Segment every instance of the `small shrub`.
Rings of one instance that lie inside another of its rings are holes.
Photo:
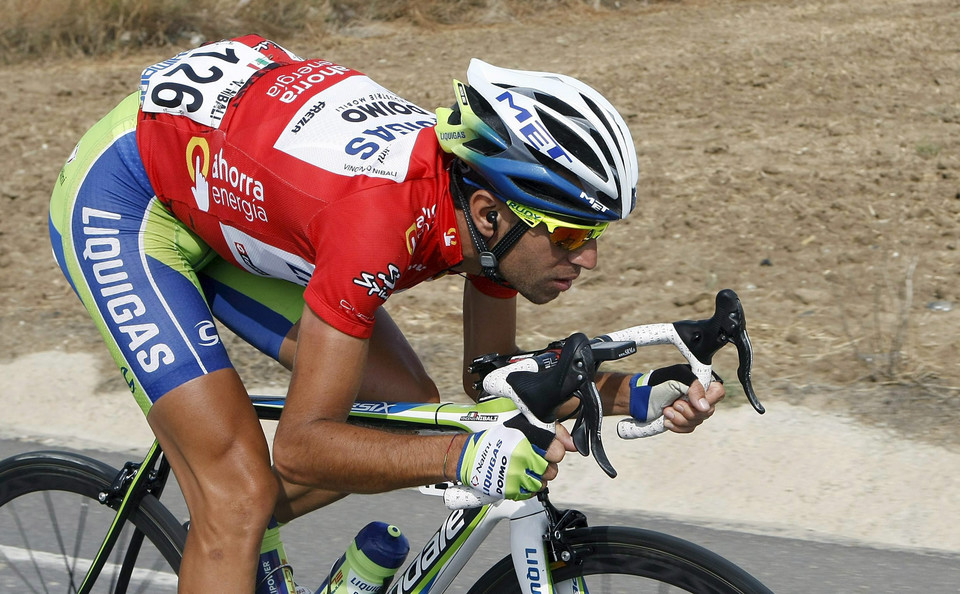
[[[253,32],[275,37],[285,37],[305,30],[314,31],[333,30],[357,22],[406,20],[416,23],[459,24],[527,16],[552,8],[591,10],[615,9],[628,4],[645,4],[640,0],[613,2],[589,0],[207,0],[5,0],[0,27],[0,62],[11,63],[35,56],[57,57],[65,54],[100,55],[126,49],[155,46],[193,44],[199,39],[212,40]]]

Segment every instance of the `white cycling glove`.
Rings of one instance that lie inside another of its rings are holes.
[[[660,417],[664,408],[668,407],[677,400],[686,396],[690,386],[698,380],[689,365],[679,364],[668,367],[661,368],[633,376],[630,381],[630,415],[637,420],[643,422],[651,421]],[[714,374],[714,380],[723,382]]]

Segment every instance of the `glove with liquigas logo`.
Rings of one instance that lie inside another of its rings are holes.
[[[483,493],[494,497],[518,500],[528,498],[543,488],[542,475],[549,464],[544,457],[554,437],[552,432],[533,426],[519,413],[502,425],[469,436],[459,459],[457,474],[461,482]]]

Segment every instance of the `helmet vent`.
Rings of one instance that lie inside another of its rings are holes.
[[[502,152],[501,147],[490,141],[482,137],[478,137],[462,144],[471,150],[486,156],[492,156]]]
[[[466,87],[467,98],[471,108],[479,118],[493,128],[494,132],[498,135],[505,144],[509,144],[510,138],[510,134],[504,123],[483,96],[478,93],[471,87]]]
[[[616,144],[619,155],[624,155],[624,147],[620,145],[619,135],[611,128],[608,115],[603,112],[595,102],[588,97],[581,94],[582,98],[591,110],[603,124],[615,144]],[[602,147],[605,143],[601,143]]]
[[[451,112],[447,119],[448,125],[458,126],[462,124],[462,114],[459,105],[455,105],[451,107]]]
[[[582,118],[582,114],[567,103],[557,98],[552,95],[534,92],[534,96],[536,100],[565,117],[576,118]]]
[[[563,202],[557,194],[557,190],[547,185],[531,180],[520,178],[511,178],[512,182],[525,193],[551,204],[556,204],[564,207]]]
[[[604,158],[610,166],[611,170],[616,171],[616,165],[612,157],[606,144],[599,133],[596,129],[591,128],[590,132],[591,136],[600,148],[604,156]]]
[[[565,126],[549,114],[538,108],[537,112],[549,132],[557,143],[573,154],[575,158],[587,165],[597,176],[606,180],[605,168],[592,148],[578,135]]]

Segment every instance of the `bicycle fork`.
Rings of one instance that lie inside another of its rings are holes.
[[[577,561],[563,539],[564,530],[579,526],[586,526],[586,519],[581,512],[571,510],[561,514],[551,505],[544,492],[540,497],[541,506],[537,506],[537,513],[511,518],[510,538],[511,542],[511,555],[518,581],[524,594],[587,594],[586,583],[580,578],[555,583],[552,577],[551,570],[555,563],[573,563]]]
[[[108,560],[128,518],[137,508],[145,495],[150,494],[159,497],[166,483],[170,469],[169,465],[163,457],[159,444],[156,440],[141,463],[127,462],[117,475],[109,488],[98,495],[100,503],[117,511],[112,523],[78,590],[78,594],[86,594],[90,592]],[[116,583],[115,592],[119,594],[125,593],[144,539],[144,534],[138,529],[133,530]]]
[[[517,576],[523,592],[533,594],[545,594],[552,591],[550,577],[549,562],[544,538],[551,530],[545,509],[540,509],[537,513],[528,516],[512,519],[510,532],[511,548],[511,554]]]

